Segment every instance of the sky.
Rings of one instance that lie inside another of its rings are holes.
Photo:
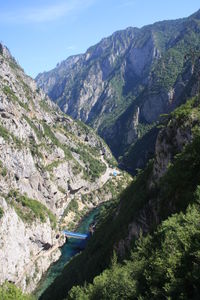
[[[34,78],[40,72],[47,71],[55,67],[57,63],[72,55],[85,52],[89,47],[97,43],[103,38],[108,36],[118,30],[124,29],[130,26],[139,27],[159,21],[164,20],[181,18],[189,16],[200,8],[200,4],[199,0],[16,0],[0,0],[0,41],[8,47],[12,54],[23,68],[27,74]]]

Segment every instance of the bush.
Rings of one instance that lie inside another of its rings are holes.
[[[32,300],[36,299],[34,297],[29,295],[23,294],[21,290],[19,289],[13,284],[7,282],[0,286],[0,299],[5,300]]]
[[[68,299],[106,299],[142,299],[146,300],[151,299],[200,299],[200,289],[199,285],[200,275],[200,265],[199,267],[200,254],[199,250],[200,246],[200,228],[199,226],[200,212],[199,206],[189,206],[185,215],[182,213],[174,215],[162,223],[153,235],[140,238],[133,250],[130,259],[122,264],[117,263],[115,259],[110,268],[105,270],[102,274],[94,278],[93,284],[89,284],[84,287],[73,287],[69,295]]]

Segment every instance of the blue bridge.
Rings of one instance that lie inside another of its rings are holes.
[[[63,233],[66,237],[71,238],[73,238],[85,240],[86,239],[89,237],[89,234],[84,234],[76,232],[72,232],[64,230],[63,229]]]

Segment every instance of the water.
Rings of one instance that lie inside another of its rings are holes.
[[[53,282],[57,276],[59,276],[67,262],[75,255],[81,251],[82,250],[79,249],[84,248],[85,242],[86,241],[70,238],[69,238],[67,243],[62,247],[61,252],[62,253],[58,261],[51,266],[46,273],[39,284],[39,285],[35,293],[36,298],[38,299],[42,294]],[[99,211],[99,208],[95,208],[97,209],[92,210],[82,221],[79,226],[78,226],[76,231],[82,233],[87,233],[89,229],[89,226],[93,221],[97,215]]]

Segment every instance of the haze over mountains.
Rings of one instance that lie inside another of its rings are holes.
[[[73,56],[58,64],[56,68],[51,71],[39,74],[36,78],[37,83],[62,110],[76,119],[81,120],[95,129],[106,141],[117,158],[124,155],[136,141],[144,135],[159,119],[160,114],[168,113],[185,101],[182,95],[192,74],[188,69],[188,62],[184,60],[185,55],[192,48],[198,47],[200,36],[200,10],[187,18],[177,20],[160,22],[141,28],[129,28],[115,33],[109,37],[105,38],[96,45],[89,48],[85,54]],[[150,147],[140,159],[141,165],[144,165],[145,157],[147,158],[154,148]],[[127,157],[123,163],[126,165]],[[134,166],[138,168],[139,164]]]

